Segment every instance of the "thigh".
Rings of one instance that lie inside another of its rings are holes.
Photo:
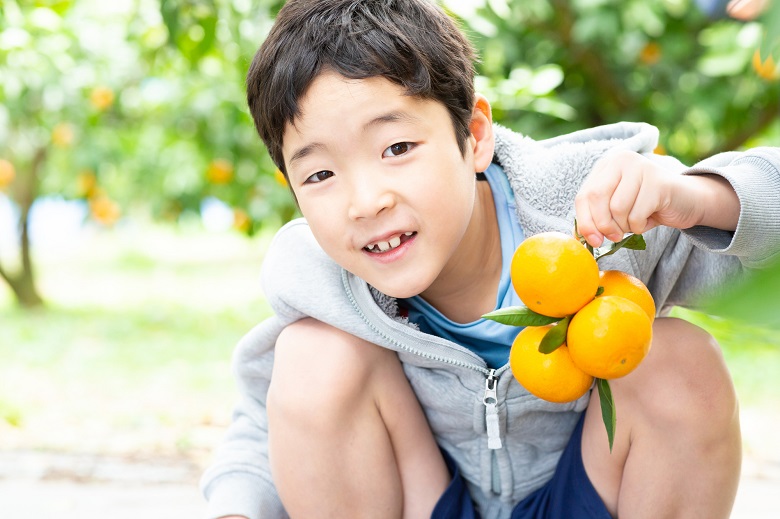
[[[446,467],[420,407],[408,382],[395,352],[374,345],[313,319],[305,319],[287,328],[277,341],[274,369],[268,399],[271,462],[274,479],[286,508],[295,517],[361,517],[371,510],[376,517],[427,516],[447,482]]]
[[[590,479],[613,515],[627,512],[633,517],[687,517],[685,509],[689,506],[709,511],[707,517],[721,517],[723,509],[730,508],[730,494],[735,491],[740,459],[739,428],[736,397],[731,379],[717,343],[703,330],[680,319],[658,318],[653,325],[653,342],[648,356],[635,371],[624,377],[610,381],[616,408],[617,421],[613,451],[609,449],[598,396],[595,391],[586,413],[582,440],[583,462]]]

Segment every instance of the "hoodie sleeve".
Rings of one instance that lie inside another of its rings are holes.
[[[275,314],[256,326],[243,337],[235,349],[232,363],[240,397],[226,435],[216,452],[214,461],[201,478],[201,489],[208,503],[208,519],[214,519],[231,515],[238,515],[253,519],[282,519],[288,517],[282,505],[272,479],[268,452],[268,423],[266,406],[274,360],[274,349],[278,336],[286,326],[308,315],[325,322],[347,324],[357,318],[347,316],[343,309],[346,303],[334,303],[346,298],[342,287],[340,270],[317,245],[304,220],[298,219],[288,223],[279,230],[270,244],[262,265],[261,284],[266,299]],[[323,300],[334,304],[322,304]]]
[[[208,503],[207,519],[236,515],[254,519],[283,519],[287,516],[272,480],[268,452],[268,422],[266,406],[273,365],[275,343],[284,327],[304,315],[287,304],[280,294],[285,286],[296,285],[287,270],[290,263],[289,239],[285,236],[293,225],[289,224],[278,231],[268,248],[261,270],[261,285],[266,298],[275,314],[258,324],[240,340],[234,351],[232,365],[240,400],[234,410],[232,421],[220,445],[216,450],[212,464],[203,474],[200,483],[201,490]]]
[[[724,178],[733,186],[741,205],[738,225],[735,233],[704,227],[695,227],[684,232],[696,245],[712,252],[737,256],[745,267],[754,268],[766,267],[780,258],[780,148],[767,148],[758,148],[742,153],[723,153],[701,162],[683,173],[688,175],[707,174],[715,174]]]
[[[266,409],[266,399],[273,363],[273,352],[271,348],[284,326],[277,317],[271,317],[254,328],[239,342],[232,360],[240,394],[240,400],[233,414],[233,420],[220,447],[216,450],[214,462],[201,477],[201,489],[208,503],[207,518],[214,519],[231,515],[243,516],[252,519],[282,519],[288,517],[278,496],[272,480],[268,455],[268,429]]]

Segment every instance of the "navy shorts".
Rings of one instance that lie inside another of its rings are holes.
[[[584,419],[583,412],[559,461],[552,479],[516,505],[510,519],[611,519],[611,516],[586,474],[581,455],[581,441]],[[453,479],[433,509],[432,519],[479,519],[479,515],[470,496],[466,485],[457,466],[448,454],[442,451]]]

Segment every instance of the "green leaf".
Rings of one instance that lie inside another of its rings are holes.
[[[175,47],[177,43],[175,43],[179,36],[180,25],[179,20],[178,3],[173,0],[161,0],[160,5],[160,13],[163,19],[163,21],[168,31],[169,37],[168,42]]]
[[[596,297],[600,296],[605,290],[606,289],[602,286],[599,286],[596,293]]]
[[[595,249],[595,256],[597,260],[615,253],[622,248],[634,250],[646,250],[646,243],[643,237],[639,234],[632,234],[617,243],[614,243],[604,251],[604,248]]]
[[[545,316],[537,313],[524,306],[514,306],[497,310],[483,315],[483,318],[492,320],[503,324],[515,326],[542,326],[560,321],[563,318]]]
[[[619,242],[615,245],[619,248],[625,248],[633,250],[646,250],[646,243],[644,239],[641,234],[632,234]]]
[[[551,353],[565,343],[569,323],[571,319],[571,316],[567,316],[550,329],[545,335],[540,343],[538,350],[542,353],[547,354]]]
[[[610,452],[612,452],[616,422],[616,412],[614,402],[608,381],[604,379],[595,379],[599,394],[603,421],[605,425],[609,443]]]

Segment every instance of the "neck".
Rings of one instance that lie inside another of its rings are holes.
[[[455,322],[466,323],[479,319],[482,315],[494,309],[501,275],[502,261],[500,236],[492,194],[488,182],[477,182],[474,210],[465,234],[457,250],[435,282],[420,295],[444,315]]]

